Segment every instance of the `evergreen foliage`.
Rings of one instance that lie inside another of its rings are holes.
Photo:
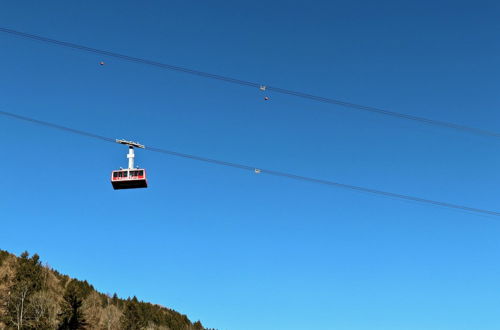
[[[37,320],[45,315],[40,316],[36,314],[36,309],[32,307],[33,298],[42,288],[42,269],[38,254],[35,254],[30,258],[28,252],[23,252],[14,267],[15,277],[10,282],[6,304],[7,308],[4,317],[2,317],[7,325],[20,329],[37,329]]]
[[[0,329],[36,330],[71,330],[75,329],[104,330],[147,330],[151,329],[164,330],[210,330],[204,328],[200,321],[193,323],[184,315],[170,309],[157,305],[140,301],[135,297],[124,300],[118,297],[116,293],[111,296],[97,292],[88,282],[73,279],[41,264],[39,256],[35,254],[31,256],[26,251],[17,257],[5,251],[0,250]]]
[[[123,321],[122,322],[124,330],[138,330],[142,329],[145,325],[143,314],[141,310],[141,307],[135,295],[132,299],[128,299],[126,305],[124,313]]]
[[[73,330],[86,329],[87,323],[85,320],[82,309],[83,301],[83,296],[82,289],[77,281],[72,281],[66,288],[61,306],[61,310],[60,317],[61,321],[58,330]]]
[[[10,255],[7,251],[1,250],[0,251],[0,266],[2,265],[4,260],[6,260],[9,255]]]

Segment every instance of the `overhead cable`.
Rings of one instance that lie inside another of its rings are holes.
[[[369,188],[347,184],[321,179],[284,172],[266,169],[259,167],[225,161],[189,154],[174,151],[155,147],[145,147],[145,150],[198,161],[250,171],[258,174],[262,173],[280,177],[330,186],[394,198],[460,210],[486,215],[500,217],[500,212],[485,209],[470,207],[459,204],[455,204],[417,197],[403,194],[395,193]],[[52,123],[4,111],[0,111],[0,115],[2,115],[13,119],[25,121],[68,132],[109,142],[115,143],[116,139],[110,138],[57,124]]]
[[[500,138],[500,132],[492,131],[465,125],[457,124],[452,122],[436,120],[428,118],[387,110],[381,108],[357,104],[340,100],[282,88],[225,76],[210,73],[183,67],[131,56],[77,44],[49,38],[38,35],[26,33],[15,30],[0,27],[0,32],[20,37],[39,41],[65,47],[112,57],[132,62],[158,67],[164,69],[185,73],[202,77],[255,88],[260,88],[265,87],[265,90],[283,94],[290,95],[319,102],[331,104],[378,114],[422,123],[487,136]]]
[[[72,133],[81,135],[109,142],[114,142],[117,140],[95,134],[75,129],[56,124],[47,122],[24,116],[8,112],[2,111],[0,109],[0,115],[6,116],[15,119],[31,122],[36,124],[41,125],[60,130],[67,131]]]

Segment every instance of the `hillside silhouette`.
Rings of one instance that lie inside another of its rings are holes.
[[[172,330],[210,330],[203,327],[200,321],[192,323],[187,316],[165,307],[140,301],[135,297],[124,299],[119,298],[116,294],[112,295],[104,294],[97,291],[88,282],[74,279],[42,264],[37,253],[30,256],[28,252],[24,252],[18,257],[6,251],[0,250],[0,329],[102,329],[113,330],[117,329]]]

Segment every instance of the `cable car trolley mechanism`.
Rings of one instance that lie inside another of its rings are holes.
[[[112,171],[111,177],[111,181],[112,185],[115,190],[123,189],[146,188],[148,186],[147,182],[146,173],[145,169],[134,167],[134,160],[135,156],[134,151],[134,147],[139,148],[145,149],[144,145],[131,141],[116,139],[116,143],[127,145],[129,146],[129,150],[127,155],[128,161],[128,169],[124,169],[116,170]]]

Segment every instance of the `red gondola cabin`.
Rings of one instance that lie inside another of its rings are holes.
[[[112,171],[111,180],[112,185],[115,190],[124,189],[143,188],[147,188],[146,170],[142,169],[126,169],[122,170]]]

